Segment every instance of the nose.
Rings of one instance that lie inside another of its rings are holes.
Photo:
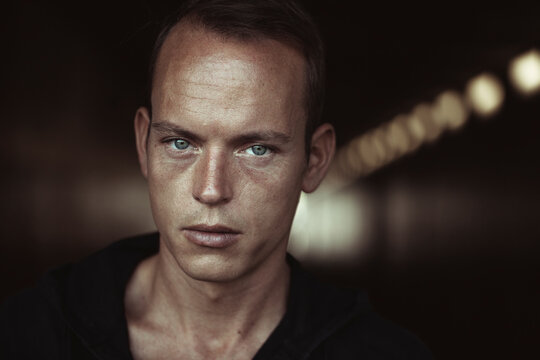
[[[192,192],[194,199],[204,204],[211,205],[217,205],[227,203],[232,197],[232,186],[229,171],[229,166],[226,154],[218,149],[214,150],[210,150],[202,154],[198,160],[196,165]]]

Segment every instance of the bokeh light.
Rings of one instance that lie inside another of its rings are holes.
[[[456,130],[464,126],[469,116],[469,111],[461,94],[455,91],[448,90],[442,93],[436,98],[431,108],[433,120],[443,129]]]
[[[427,142],[432,142],[436,140],[440,135],[443,129],[436,121],[433,117],[432,110],[430,104],[423,103],[416,106],[412,112],[411,117],[416,117],[415,121],[418,121],[421,125],[423,133],[423,140]]]
[[[532,50],[519,56],[510,63],[509,70],[509,78],[516,90],[517,90],[524,95],[531,95],[540,91],[540,52],[536,50]]]
[[[366,211],[365,206],[368,202],[356,187],[334,192],[323,187],[310,194],[302,193],[291,231],[291,238],[288,249],[293,255],[301,260],[320,263],[350,263],[358,260],[365,245],[364,240],[369,232],[371,215]]]
[[[411,145],[411,141],[406,128],[404,124],[404,115],[399,115],[393,119],[386,127],[387,142],[393,158],[399,157],[405,154],[409,149]]]
[[[426,136],[426,130],[424,125],[419,117],[415,116],[410,116],[405,117],[405,125],[410,136],[411,141],[408,152],[414,151],[423,143]]]
[[[465,93],[468,102],[475,113],[481,117],[487,118],[496,114],[500,109],[503,103],[505,95],[504,89],[499,79],[498,79],[493,75],[488,73],[484,73],[475,77],[468,82]]]
[[[386,151],[383,144],[380,139],[377,139],[374,133],[370,132],[362,136],[360,143],[360,152],[362,161],[367,167],[371,168],[375,168],[380,166],[384,161],[386,155]]]

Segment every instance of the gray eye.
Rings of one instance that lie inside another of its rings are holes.
[[[255,145],[250,148],[253,154],[256,155],[260,156],[265,154],[267,152],[268,148],[262,145]]]
[[[181,150],[185,150],[190,145],[189,142],[183,139],[177,139],[173,141],[173,145],[175,149]]]

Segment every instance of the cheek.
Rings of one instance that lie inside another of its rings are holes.
[[[175,183],[186,183],[178,180],[182,177],[185,177],[191,165],[195,160],[195,156],[186,157],[177,159],[170,156],[162,144],[158,145],[155,145],[149,155],[149,161],[148,165],[149,173],[149,184],[161,192],[167,192],[172,190],[176,187]]]
[[[302,175],[300,171],[302,165],[280,164],[283,165],[264,170],[244,169],[239,177],[243,183],[239,188],[238,198],[246,213],[246,218],[251,218],[259,222],[274,226],[276,222],[280,223],[287,224],[288,218],[293,216],[301,189]]]
[[[268,163],[261,166],[257,163],[251,163],[248,161],[239,160],[236,166],[239,170],[239,174],[248,181],[253,184],[266,189],[276,188],[277,189],[285,189],[297,186],[301,181],[305,166],[305,162],[303,157],[293,156],[289,154],[276,157],[268,161]]]
[[[187,189],[189,183],[187,167],[181,164],[161,161],[155,161],[149,166],[148,183],[151,205],[155,220],[159,228],[161,224],[165,225],[174,219],[178,219],[182,215],[182,211],[186,206],[189,199],[186,195],[188,194]]]

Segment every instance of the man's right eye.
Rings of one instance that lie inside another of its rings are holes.
[[[190,144],[187,140],[183,139],[174,139],[176,140],[172,140],[172,145],[174,148],[175,149],[180,150],[184,150],[188,148]]]

